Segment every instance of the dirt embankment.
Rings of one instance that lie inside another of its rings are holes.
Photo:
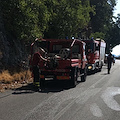
[[[26,70],[18,72],[14,72],[14,74],[12,70],[12,72],[7,70],[5,70],[1,72],[0,75],[0,92],[4,92],[5,90],[14,89],[21,87],[24,85],[34,82],[33,81],[32,77],[31,79],[31,74],[30,70]]]
[[[25,61],[27,64],[28,66],[28,62],[29,58],[28,58],[30,50],[27,49],[31,46],[29,45],[27,45],[27,48],[25,43],[23,43],[23,41],[16,39],[16,37],[12,35],[13,34],[7,31],[6,30],[2,16],[0,12],[0,91],[4,91],[6,89],[13,89],[22,85],[23,84],[29,83],[31,80],[31,71],[30,73],[29,69],[25,69],[22,67],[21,66],[21,61]]]

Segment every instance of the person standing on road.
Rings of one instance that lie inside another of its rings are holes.
[[[37,52],[33,55],[32,66],[34,78],[34,85],[38,86],[39,88],[40,80],[39,73],[40,75],[39,65],[40,59],[41,59],[46,62],[49,61],[42,56],[44,52],[45,51],[41,48],[40,47],[40,52]]]
[[[33,56],[31,62],[32,67],[33,79],[33,83],[34,85],[39,87],[40,85],[40,75],[39,77],[40,71],[39,66],[40,60],[42,60],[46,62],[49,61],[47,59],[43,57],[45,53],[45,50],[40,47],[36,47],[37,45],[37,43],[38,39],[36,39],[32,47],[34,47],[35,50],[31,50],[35,52],[31,54],[33,54]]]
[[[110,74],[111,67],[114,59],[112,54],[110,52],[109,55],[107,57],[107,64],[108,70],[108,74]]]

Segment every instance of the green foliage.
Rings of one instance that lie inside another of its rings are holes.
[[[93,36],[94,39],[99,38],[104,39],[105,38],[105,34],[101,32],[94,32],[96,33],[92,33],[90,36],[91,39]]]
[[[23,12],[24,17],[24,21],[21,22],[20,20],[20,25],[23,26],[24,26],[22,31],[23,33],[23,38],[25,34],[26,35],[31,38],[32,37],[38,37],[42,36],[45,29],[46,29],[47,25],[46,26],[48,19],[49,21],[49,14],[48,14],[46,6],[44,5],[42,1],[34,0],[30,0],[24,1],[26,0],[21,0],[20,3],[20,7],[22,14]]]
[[[80,30],[86,27],[88,24],[90,20],[90,14],[88,13],[93,12],[92,6],[91,8],[88,0],[85,0],[82,4],[81,0],[70,0],[72,1],[66,0],[62,0],[58,2],[54,2],[54,4],[51,4],[50,0],[49,2],[50,6],[48,6],[49,11],[53,10],[52,11],[51,18],[52,18],[49,22],[49,28],[47,32],[46,30],[45,36],[51,38],[49,37],[56,38],[65,38],[65,36],[71,37],[72,35],[77,36]]]
[[[113,11],[115,4],[115,0],[90,0],[91,5],[94,5],[95,6],[95,10],[96,14],[94,15],[91,14],[91,23],[93,32],[101,32],[106,33],[107,31],[105,30],[107,30],[106,26],[110,26],[108,25],[111,24],[112,19],[113,15]]]
[[[91,28],[92,28],[90,37],[94,36],[96,39],[96,37],[100,37],[104,39],[107,43],[107,48],[109,51],[109,47],[111,43],[112,47],[116,46],[114,45],[120,44],[120,39],[119,41],[120,35],[120,25],[119,20],[120,22],[119,16],[117,17],[115,23],[112,19],[116,17],[113,17],[113,13],[114,7],[116,4],[116,0],[90,0],[90,4],[94,6],[95,6],[95,12],[96,12],[95,14],[91,14],[91,18],[90,22]]]
[[[8,36],[13,38],[17,40],[21,40],[26,41],[33,40],[34,38],[42,36],[46,38],[65,38],[67,35],[70,39],[71,36],[79,37],[78,36],[92,37],[93,36],[94,38],[99,37],[105,39],[110,43],[114,41],[118,42],[119,38],[117,36],[119,36],[120,30],[120,24],[119,22],[120,18],[118,15],[117,21],[113,23],[112,17],[113,19],[113,11],[114,7],[116,4],[116,0],[1,0],[0,3],[0,9],[2,16],[6,32]]]
[[[16,0],[5,0],[1,2],[1,7],[3,19],[8,36],[9,35],[15,38],[25,40],[29,40],[33,38],[41,36],[45,36],[47,38],[65,38],[65,36],[67,36],[71,37],[72,35],[77,36],[80,30],[84,29],[88,24],[90,20],[90,13],[95,11],[94,10],[90,5],[89,0],[70,0],[72,1],[66,0]]]
[[[47,23],[49,20],[49,15],[47,9],[47,8],[42,0],[23,0],[16,1],[12,0],[4,0],[1,5],[1,7],[3,19],[7,33],[13,37],[18,38],[16,39],[30,40],[32,38],[38,37],[43,35],[44,30],[48,27],[47,24]]]
[[[120,44],[120,17],[119,13],[116,19],[116,22],[113,22],[111,26],[110,25],[108,33],[106,37],[107,41],[107,43],[112,45],[113,48],[114,46]]]

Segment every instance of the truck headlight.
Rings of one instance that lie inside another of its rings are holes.
[[[88,69],[92,69],[92,66],[88,66]]]

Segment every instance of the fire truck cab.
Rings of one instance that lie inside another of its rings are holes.
[[[83,40],[86,44],[86,54],[88,62],[88,71],[93,71],[97,70],[101,71],[102,67],[104,64],[105,52],[106,44],[104,40],[98,39],[94,40],[93,39],[89,40]]]
[[[74,40],[70,39],[43,39],[36,45],[39,47],[43,48],[46,52],[46,53],[44,57],[50,61],[46,62],[45,62],[41,60],[39,62],[39,68],[41,72],[40,73],[40,86],[43,87],[45,83],[45,81],[52,80],[68,80],[71,84],[71,85],[75,87],[77,83],[78,78],[80,77],[82,82],[86,80],[87,70],[87,61],[85,53],[85,46],[86,44],[82,41],[75,39]],[[34,52],[34,48],[33,50],[34,45],[33,45],[31,50],[32,55],[30,56],[33,56]],[[36,49],[38,49],[37,47]],[[31,59],[32,61],[32,58]]]

